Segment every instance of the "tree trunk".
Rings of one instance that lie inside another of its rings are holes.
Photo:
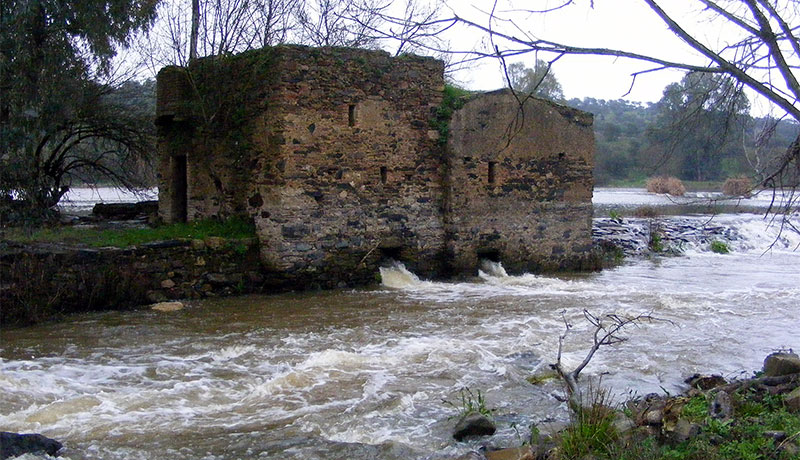
[[[199,0],[192,0],[192,9],[191,26],[190,39],[189,60],[192,61],[197,59],[197,46],[199,30],[199,22],[200,18],[199,5]]]

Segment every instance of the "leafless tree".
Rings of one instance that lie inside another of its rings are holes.
[[[370,32],[377,29],[381,26],[381,17],[376,13],[384,7],[375,0],[305,0],[303,7],[296,10],[300,33],[299,42],[315,46],[335,46],[368,47],[375,46],[375,37]]]
[[[149,58],[151,73],[165,65],[186,65],[189,60],[206,56],[232,54],[252,49],[293,41],[293,33],[298,33],[297,11],[302,5],[301,0],[177,0],[170,2],[164,2],[160,5],[158,22],[149,35],[142,40],[139,53]]]
[[[562,358],[562,354],[565,340],[573,329],[573,325],[566,319],[566,312],[562,312],[562,317],[565,327],[563,334],[559,336],[559,343],[556,363],[551,365],[561,378],[565,384],[567,392],[567,401],[572,411],[579,412],[588,403],[578,382],[580,375],[601,347],[613,345],[627,341],[628,337],[622,335],[622,330],[632,326],[637,326],[643,323],[648,323],[667,320],[660,319],[648,314],[641,314],[633,316],[625,316],[614,314],[609,314],[602,316],[597,316],[584,309],[583,314],[584,318],[594,329],[592,335],[592,343],[586,355],[579,365],[571,370],[564,369]]]

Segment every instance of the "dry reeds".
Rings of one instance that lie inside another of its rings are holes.
[[[753,189],[753,185],[749,177],[743,176],[727,178],[722,187],[723,194],[730,196],[750,196]]]
[[[686,190],[680,179],[673,177],[660,176],[648,179],[646,186],[648,192],[663,194],[665,193],[674,196],[682,196],[685,194]]]

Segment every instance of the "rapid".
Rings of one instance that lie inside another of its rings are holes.
[[[381,269],[382,284],[373,288],[191,301],[183,311],[165,313],[147,310],[80,315],[56,324],[0,331],[0,430],[41,433],[64,442],[63,459],[365,459],[452,458],[476,446],[453,441],[451,434],[464,388],[484,396],[500,428],[491,441],[497,447],[520,445],[532,423],[546,433],[568,419],[565,405],[552,396],[562,390],[556,380],[533,386],[525,378],[546,369],[554,360],[565,320],[575,326],[564,343],[567,368],[580,362],[591,344],[589,324],[582,318],[584,309],[596,315],[648,313],[665,320],[626,329],[627,342],[600,350],[584,373],[598,384],[611,389],[620,401],[634,394],[677,392],[683,388],[683,378],[696,372],[736,377],[758,369],[764,356],[775,349],[800,347],[800,238],[757,214],[725,214],[714,216],[662,217],[665,226],[721,228],[731,253],[713,254],[702,232],[682,232],[680,256],[662,257],[629,256],[618,267],[600,272],[565,276],[507,275],[501,264],[484,261],[476,278],[461,282],[436,282],[419,279],[399,262]]]

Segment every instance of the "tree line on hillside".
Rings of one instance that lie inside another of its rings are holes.
[[[750,105],[746,96],[732,78],[689,72],[681,81],[667,85],[659,102],[645,104],[623,100],[605,100],[590,98],[565,100],[560,83],[545,61],[537,60],[533,68],[526,67],[521,63],[508,64],[505,73],[509,86],[522,95],[528,94],[566,104],[594,114],[594,128],[596,137],[595,180],[598,185],[642,182],[648,177],[656,175],[674,176],[686,181],[709,182],[723,181],[728,178],[742,176],[753,178],[756,183],[780,160],[786,148],[800,133],[800,125],[794,120],[780,120],[767,117],[755,118],[749,115]]]
[[[595,181],[599,186],[617,183],[641,183],[648,177],[659,175],[673,176],[690,181],[723,181],[729,177],[744,176],[754,178],[758,183],[758,171],[768,170],[768,165],[774,165],[786,151],[786,147],[800,134],[800,125],[792,120],[779,120],[767,117],[755,118],[748,115],[742,117],[725,133],[725,120],[720,120],[721,114],[708,114],[713,123],[675,128],[676,120],[668,117],[660,103],[641,103],[622,100],[606,100],[590,98],[574,99],[566,101],[568,105],[593,113],[596,147]]]

